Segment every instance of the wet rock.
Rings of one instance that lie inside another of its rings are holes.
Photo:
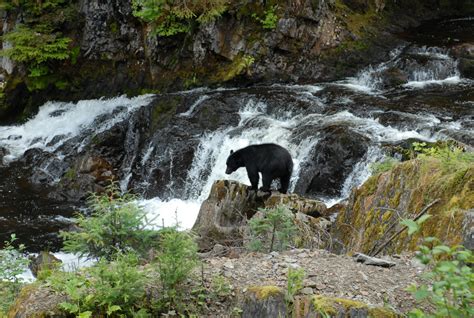
[[[382,84],[384,89],[395,87],[404,84],[408,82],[408,74],[397,68],[393,67],[383,71],[380,75],[382,78]]]
[[[300,176],[295,187],[295,192],[305,195],[334,196],[340,195],[343,183],[357,162],[363,157],[367,150],[369,139],[343,126],[331,126],[324,129],[321,133],[322,136],[311,155],[311,159],[307,163],[303,170],[304,174]]]
[[[459,58],[463,58],[474,59],[474,43],[462,43],[451,48],[451,53],[455,56]]]
[[[62,262],[61,260],[57,258],[52,254],[48,252],[44,251],[41,251],[38,256],[33,256],[29,257],[30,261],[29,267],[33,275],[36,277],[40,271],[47,270],[53,270],[58,268]]]
[[[460,72],[462,77],[474,79],[474,43],[463,43],[452,48],[451,51],[453,55],[459,58],[458,68]]]
[[[474,58],[470,59],[465,58],[461,58],[459,62],[458,68],[462,76],[463,77],[467,78],[474,79]]]

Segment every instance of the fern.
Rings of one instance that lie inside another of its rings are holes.
[[[195,1],[183,0],[179,1],[173,0],[132,0],[133,14],[147,23],[150,23],[153,27],[153,33],[163,36],[171,36],[176,34],[189,32],[193,23],[204,24],[214,20],[223,14],[227,10],[228,0],[203,0]]]

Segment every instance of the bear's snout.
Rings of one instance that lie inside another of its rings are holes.
[[[231,174],[233,171],[231,168],[227,167],[225,173],[227,174]]]

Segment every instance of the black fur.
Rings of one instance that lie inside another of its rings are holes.
[[[231,151],[226,163],[227,167],[226,174],[230,174],[241,167],[245,167],[253,190],[257,190],[259,181],[259,173],[262,173],[262,181],[263,185],[261,190],[269,193],[271,184],[274,179],[280,179],[281,187],[278,192],[285,193],[287,192],[293,168],[293,162],[290,153],[284,148],[275,144],[260,144],[258,145],[251,145],[236,151]]]

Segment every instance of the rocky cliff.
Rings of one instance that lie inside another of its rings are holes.
[[[5,2],[3,6],[3,35],[7,34],[22,24],[32,27],[48,25],[50,32],[58,32],[70,39],[68,58],[47,63],[52,72],[31,78],[26,64],[3,58],[2,99],[0,106],[0,121],[12,120],[33,113],[37,106],[50,99],[73,100],[128,93],[135,94],[149,90],[162,91],[221,84],[243,85],[259,82],[296,82],[330,80],[353,73],[363,65],[379,61],[400,41],[391,35],[424,19],[472,12],[473,6],[467,1],[425,1],[421,2],[372,0],[270,1],[231,1],[223,15],[208,23],[194,26],[189,32],[167,37],[154,35],[152,27],[135,17],[129,1],[76,0],[59,2],[53,6],[34,11],[26,5]],[[272,7],[277,18],[271,27],[265,29],[259,19]],[[4,41],[3,48],[11,47],[11,43]]]

